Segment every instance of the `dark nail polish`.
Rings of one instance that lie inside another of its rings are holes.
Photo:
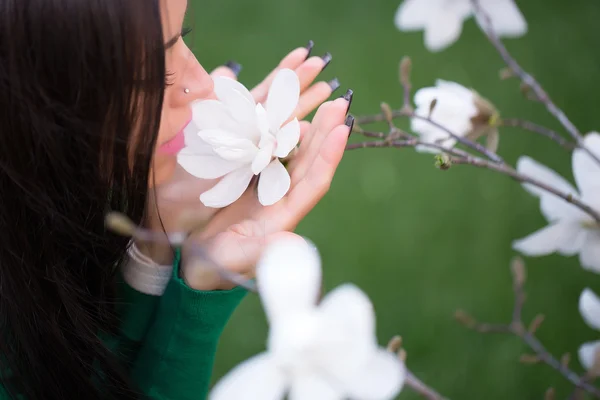
[[[338,78],[335,78],[327,82],[331,89],[331,91],[332,93],[336,91],[340,86],[340,82],[339,82]]]
[[[345,125],[349,127],[350,128],[350,132],[351,134],[355,121],[355,120],[354,116],[350,115],[346,116]]]
[[[324,62],[322,69],[323,70],[328,66],[332,59],[332,55],[328,52],[326,54],[321,57]]]
[[[350,89],[348,89],[346,93],[342,96],[341,97],[348,101],[348,109],[346,110],[350,110],[353,98],[353,91]]]
[[[305,60],[309,58],[310,57],[314,46],[314,42],[311,40],[309,40],[308,44],[305,46],[308,51]]]
[[[238,76],[242,69],[242,66],[238,63],[234,61],[229,61],[224,65],[229,68],[230,68],[236,77]]]

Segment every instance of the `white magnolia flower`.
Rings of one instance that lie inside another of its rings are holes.
[[[474,92],[457,83],[437,79],[435,87],[421,88],[415,93],[414,100],[416,106],[415,114],[422,117],[429,117],[435,122],[446,128],[455,135],[463,137],[473,130],[471,119],[479,113],[475,103],[475,96]],[[450,137],[446,131],[422,119],[412,118],[411,123],[411,129],[418,134],[423,142],[435,143],[449,149],[456,144],[456,139]],[[428,147],[417,146],[418,151],[438,152]],[[435,106],[431,112],[432,100],[436,100]]]
[[[298,76],[291,69],[282,69],[276,76],[270,88],[265,106],[256,104],[249,91],[240,83],[229,78],[221,77],[214,78],[215,92],[218,100],[204,100],[193,105],[193,122],[198,131],[191,134],[189,129],[186,133],[186,147],[178,154],[178,162],[187,172],[199,178],[208,179],[222,178],[213,188],[201,194],[200,199],[206,206],[218,208],[226,206],[236,201],[245,191],[253,176],[260,174],[258,185],[258,198],[262,205],[272,205],[281,199],[290,188],[290,177],[286,169],[279,159],[287,156],[297,145],[300,135],[300,125],[296,118],[287,123],[298,103],[300,89]]]
[[[600,331],[600,299],[593,291],[588,288],[586,288],[580,296],[579,303],[579,311],[585,322],[593,329]],[[580,362],[583,367],[589,370],[594,366],[596,359],[600,354],[596,355],[600,347],[600,341],[584,343],[578,350]]]
[[[513,248],[526,255],[533,256],[541,256],[555,252],[567,256],[578,254],[581,265],[586,269],[600,273],[600,227],[587,213],[558,197],[530,184],[523,184],[524,188],[532,194],[540,198],[540,207],[542,213],[549,223],[547,227],[513,243]],[[578,149],[573,152],[572,163],[572,169],[579,192],[562,177],[552,170],[540,164],[528,157],[521,157],[517,164],[517,171],[521,173],[569,194],[595,209],[600,211],[600,166],[583,150]],[[596,155],[600,156],[600,134],[594,132],[587,135],[584,140],[585,146]]]
[[[463,22],[473,14],[473,7],[470,0],[404,0],[396,11],[395,18],[395,26],[402,31],[425,30],[425,46],[430,51],[440,51],[455,42],[461,34]],[[497,35],[505,37],[519,37],[527,32],[527,23],[517,6],[513,0],[480,0],[480,5],[482,9],[490,18],[492,26]]]
[[[400,390],[404,382],[405,369],[398,357],[377,345],[375,333],[375,318],[372,305],[366,295],[358,288],[349,284],[343,285],[332,291],[317,305],[320,290],[321,276],[320,258],[316,250],[303,240],[286,239],[275,243],[267,249],[257,268],[257,286],[270,326],[266,351],[247,360],[236,367],[215,386],[210,396],[211,400],[249,399],[266,400],[280,400],[287,394],[291,400],[341,400],[346,398],[372,400],[393,399]]]

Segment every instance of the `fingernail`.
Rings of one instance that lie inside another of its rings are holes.
[[[321,57],[324,63],[322,70],[323,70],[328,66],[332,59],[332,55],[328,52],[326,54]]]
[[[352,133],[353,125],[354,127],[355,120],[354,116],[350,115],[346,116],[345,125],[349,127],[350,129],[350,133]]]
[[[234,61],[227,61],[229,62],[225,63],[225,66],[232,70],[232,71],[236,77],[238,76],[242,69],[242,66],[238,63]]]
[[[336,91],[340,86],[340,83],[337,77],[327,82],[331,89],[331,91],[332,93]]]
[[[347,110],[350,110],[353,98],[353,91],[350,89],[348,89],[346,93],[342,96],[341,97],[345,99],[348,103],[348,107]]]
[[[309,58],[310,57],[314,46],[314,42],[311,40],[309,40],[308,44],[305,46],[308,51],[305,60]]]

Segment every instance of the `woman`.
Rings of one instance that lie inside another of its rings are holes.
[[[197,194],[176,168],[176,141],[191,117],[191,102],[212,96],[212,80],[183,43],[183,22],[188,0],[0,0],[0,125],[0,185],[4,194],[0,209],[1,231],[0,265],[0,398],[47,399],[123,399],[127,398],[198,399],[206,396],[218,336],[245,292],[186,254],[201,240],[211,256],[229,270],[252,278],[252,266],[266,242],[291,230],[326,192],[351,130],[344,122],[350,97],[321,105],[312,123],[304,126],[301,147],[289,166],[293,185],[287,196],[273,207],[259,208],[251,191],[236,203],[217,213],[199,208]],[[104,216],[109,211],[120,211],[148,229],[184,230],[182,215],[206,215],[209,223],[201,232],[193,234],[184,247],[184,259],[167,247],[145,242],[129,248],[129,239],[105,231]],[[296,49],[279,65],[297,70],[304,91],[297,115],[300,119],[330,95],[332,88],[323,82],[310,85],[327,61],[316,57],[307,58],[309,49]],[[131,273],[123,283],[119,267],[147,268],[172,262],[167,281],[158,292],[135,290],[141,274]],[[253,93],[259,102],[264,99],[272,74]],[[232,75],[232,70],[223,67],[214,72]],[[190,214],[182,214],[188,205],[194,207]]]

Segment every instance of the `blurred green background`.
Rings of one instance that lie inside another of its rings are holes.
[[[327,291],[343,282],[357,283],[371,298],[377,312],[378,338],[383,345],[395,334],[403,335],[410,370],[451,399],[542,399],[548,386],[556,388],[558,398],[567,398],[573,387],[557,372],[544,365],[523,365],[517,359],[527,349],[514,337],[470,332],[452,318],[456,308],[463,308],[485,322],[507,322],[511,317],[512,299],[509,263],[514,254],[510,242],[546,225],[535,199],[504,175],[460,165],[444,172],[434,168],[433,158],[407,149],[363,149],[346,153],[329,193],[297,230],[315,242],[319,248],[324,262],[324,283]],[[466,23],[460,40],[445,51],[431,54],[424,49],[422,33],[401,33],[394,28],[393,17],[400,0],[329,0],[190,0],[190,18],[194,31],[189,40],[201,63],[209,70],[231,59],[244,65],[240,80],[249,87],[257,83],[292,49],[314,39],[317,56],[329,50],[334,58],[321,79],[339,78],[342,84],[338,96],[349,87],[354,90],[353,115],[377,114],[381,100],[399,108],[402,95],[397,79],[398,62],[404,54],[413,57],[413,84],[417,88],[433,84],[436,78],[448,79],[472,87],[495,103],[505,117],[520,117],[560,129],[540,105],[523,99],[518,82],[497,79],[503,62],[471,19]],[[529,33],[522,38],[505,41],[510,51],[541,83],[583,132],[598,128],[600,45],[600,3],[594,0],[533,0],[517,2],[529,23]],[[576,356],[578,345],[599,336],[585,325],[576,309],[579,295],[586,285],[600,292],[600,278],[581,269],[576,258],[553,256],[527,260],[529,278],[527,282],[528,302],[523,315],[530,321],[538,312],[547,315],[538,336],[555,355],[572,352],[572,369],[582,371]],[[238,363],[264,349],[267,327],[257,296],[250,295],[235,313],[222,338],[215,369],[216,380]],[[570,155],[550,140],[513,128],[502,129],[499,153],[513,165],[520,153],[532,156],[571,178]],[[416,395],[405,389],[399,399],[417,399]]]

